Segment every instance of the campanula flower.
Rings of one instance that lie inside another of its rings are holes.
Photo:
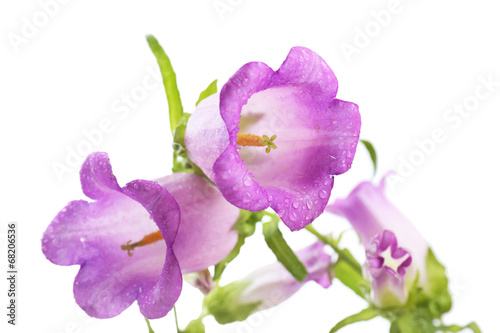
[[[324,243],[317,242],[296,252],[297,256],[306,267],[308,274],[304,281],[298,282],[281,263],[276,262],[256,270],[243,279],[218,288],[208,295],[205,302],[210,313],[221,323],[226,323],[238,320],[243,320],[253,313],[276,306],[292,296],[308,281],[314,281],[326,289],[332,284],[333,272],[332,256],[324,252]]]
[[[81,183],[84,194],[95,201],[78,200],[69,202],[67,206],[58,213],[45,232],[42,239],[42,249],[46,257],[52,262],[59,265],[81,265],[74,283],[74,297],[79,306],[92,317],[107,318],[118,315],[137,300],[141,313],[148,318],[157,318],[165,316],[173,306],[181,292],[182,274],[202,270],[220,261],[231,251],[237,240],[237,234],[232,228],[239,215],[239,209],[227,203],[214,186],[207,183],[202,177],[191,174],[176,174],[153,181],[135,180],[121,188],[113,174],[107,153],[93,153],[86,159],[80,172]]]
[[[227,200],[238,207],[252,211],[258,211],[272,207],[291,230],[300,230],[322,213],[328,201],[333,185],[333,175],[342,174],[350,168],[358,142],[361,122],[357,104],[336,99],[338,84],[333,71],[319,55],[304,47],[293,47],[277,72],[262,62],[250,62],[241,67],[222,88],[220,94],[215,94],[202,101],[189,120],[185,135],[185,141],[189,156],[217,186]]]
[[[363,245],[365,246],[367,258],[366,267],[371,276],[372,282],[373,295],[375,304],[383,307],[400,305],[404,304],[407,298],[409,289],[418,276],[418,283],[425,291],[428,286],[428,279],[426,267],[426,260],[430,246],[414,226],[387,198],[384,193],[385,177],[379,185],[375,185],[369,182],[360,183],[345,199],[338,199],[332,204],[326,207],[326,211],[345,217],[359,234]]]

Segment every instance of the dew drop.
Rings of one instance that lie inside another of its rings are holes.
[[[272,195],[268,195],[268,201],[270,201],[270,203],[273,199]]]
[[[299,203],[298,202],[294,202],[293,204],[293,208],[297,209],[299,207]]]
[[[313,204],[311,200],[309,198],[306,202],[307,206],[308,209],[312,209],[313,208]]]
[[[324,198],[323,199],[328,197],[328,195],[327,191],[323,190],[319,191],[319,194],[318,194],[320,198]]]
[[[296,213],[292,212],[291,211],[289,218],[291,221],[296,221],[297,217]]]
[[[248,187],[252,184],[252,182],[251,178],[247,177],[244,179],[244,185]]]

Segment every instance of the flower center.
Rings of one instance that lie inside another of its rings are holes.
[[[145,236],[139,241],[131,244],[132,241],[130,239],[125,245],[121,245],[121,249],[125,251],[127,251],[128,256],[132,256],[133,255],[132,251],[137,247],[148,245],[163,239],[163,238],[159,229],[158,231],[152,233]]]
[[[400,258],[394,258],[391,251],[391,247],[390,245],[387,249],[382,252],[379,253],[379,256],[383,258],[384,262],[383,263],[384,266],[391,269],[392,270],[397,274],[398,272],[398,268],[407,260],[410,255],[411,254],[407,253],[405,255]]]
[[[266,135],[260,136],[252,134],[248,134],[238,133],[237,136],[237,144],[241,146],[254,146],[259,147],[261,146],[266,147],[266,153],[269,153],[273,149],[277,149],[277,145],[273,142],[278,136],[274,135],[270,138]]]

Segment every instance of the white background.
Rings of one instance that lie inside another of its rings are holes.
[[[140,88],[149,68],[156,69],[156,62],[146,43],[145,34],[154,34],[166,50],[177,73],[178,83],[185,110],[191,112],[200,92],[216,77],[220,87],[240,66],[249,61],[262,61],[277,69],[293,45],[307,46],[322,56],[332,68],[339,79],[339,98],[358,103],[363,120],[362,137],[371,140],[379,151],[380,167],[376,179],[390,169],[399,169],[406,177],[389,191],[389,195],[431,243],[437,256],[447,265],[455,305],[445,322],[464,324],[475,319],[485,332],[497,332],[498,288],[499,177],[498,138],[500,91],[498,84],[465,118],[451,122],[444,118],[455,104],[473,103],[476,88],[482,92],[480,76],[500,83],[499,8],[493,0],[467,1],[400,0],[397,12],[381,28],[372,13],[391,8],[390,0],[340,1],[302,1],[220,0],[231,8],[220,16],[213,0],[183,1],[66,1],[45,21],[38,0],[1,2],[0,13],[1,206],[2,253],[6,251],[5,234],[7,221],[17,221],[19,234],[18,327],[8,327],[8,332],[148,332],[136,304],[113,320],[90,320],[74,303],[71,285],[79,267],[59,267],[48,262],[41,252],[40,236],[55,215],[70,200],[84,198],[79,185],[78,167],[72,167],[59,178],[53,170],[54,162],[65,164],[69,149],[75,149],[86,140],[83,132],[98,128],[101,121],[109,117],[114,126],[91,150],[108,152],[120,185],[137,178],[153,179],[170,173],[171,150],[167,103],[162,86],[157,85],[127,114],[112,112],[122,96]],[[207,332],[327,332],[339,320],[362,309],[366,305],[337,281],[326,291],[313,284],[306,285],[296,296],[268,313],[257,315],[245,323],[219,327],[211,317],[206,319]],[[241,257],[228,268],[224,281],[240,278],[257,266],[274,260],[258,232],[244,249]],[[337,178],[332,198],[345,196],[360,180],[371,178],[371,166],[365,150],[359,149],[351,172]],[[201,298],[198,292],[186,285],[177,307],[182,328],[199,313]],[[381,319],[348,327],[341,332],[388,332],[388,324]],[[441,129],[447,138],[424,156],[414,141],[430,140],[435,129]],[[349,226],[339,218],[326,216],[316,223],[322,231],[338,233]],[[165,318],[151,321],[156,332],[175,332],[172,313]],[[306,232],[284,234],[295,249],[313,240]],[[1,327],[6,327],[6,278],[0,280]],[[347,233],[346,243],[362,255],[353,232]],[[34,20],[40,27],[23,37],[23,27]],[[347,58],[340,46],[358,46],[357,53]],[[370,29],[368,40],[360,41],[359,30]],[[15,33],[24,43],[14,46],[11,41]],[[409,170],[403,166],[410,158],[415,162]]]

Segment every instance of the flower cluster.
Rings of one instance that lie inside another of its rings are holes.
[[[244,64],[225,84],[218,93],[215,81],[202,94],[192,115],[183,111],[170,61],[154,37],[148,35],[148,42],[160,65],[169,104],[170,124],[174,140],[174,173],[156,180],[134,180],[121,187],[115,177],[107,153],[91,153],[81,167],[80,176],[82,191],[90,200],[71,201],[56,215],[42,236],[42,250],[48,260],[58,265],[80,265],[73,289],[76,302],[90,316],[103,319],[117,316],[136,301],[143,316],[150,319],[165,317],[180,296],[184,278],[204,294],[202,314],[182,331],[186,333],[205,332],[203,318],[210,314],[221,324],[244,320],[253,313],[278,305],[300,290],[305,283],[312,281],[327,289],[335,277],[368,302],[369,308],[338,323],[332,333],[348,324],[382,315],[391,321],[391,332],[412,332],[413,319],[437,329],[446,330],[445,326],[434,327],[435,321],[451,308],[444,267],[437,261],[428,244],[415,228],[384,196],[384,179],[379,186],[368,182],[360,183],[346,199],[338,199],[328,205],[336,175],[342,174],[350,169],[358,145],[361,123],[357,105],[336,98],[338,83],[333,71],[319,55],[304,47],[293,47],[282,65],[276,71],[260,61]],[[262,225],[265,242],[278,261],[262,267],[242,279],[221,286],[220,279],[227,265],[237,257],[247,238],[255,233],[258,224]],[[320,234],[311,224],[325,210],[348,219],[359,235],[366,254],[364,266],[348,250],[339,247],[340,239]],[[292,251],[280,229],[281,222],[292,231],[306,230],[317,237],[318,241],[298,251]],[[479,332],[475,323],[466,326]]]

